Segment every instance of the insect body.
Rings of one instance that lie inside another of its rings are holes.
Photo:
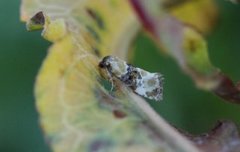
[[[111,79],[113,77],[117,78],[136,93],[147,98],[152,99],[158,101],[162,100],[163,92],[163,77],[161,74],[157,73],[151,73],[142,69],[135,67],[116,57],[111,56],[107,56],[103,58],[103,59],[99,64],[101,71]]]

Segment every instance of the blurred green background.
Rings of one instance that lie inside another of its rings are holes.
[[[30,33],[25,30],[25,24],[19,21],[19,12],[20,0],[0,0],[0,17],[1,21],[0,28],[0,70],[0,152],[49,152],[49,148],[45,142],[38,121],[38,115],[35,108],[33,93],[34,82],[39,68],[46,54],[46,50],[50,44],[41,38],[40,32],[32,32]],[[224,102],[213,94],[196,89],[191,79],[187,76],[179,69],[174,60],[159,53],[152,41],[148,39],[146,35],[142,34],[136,39],[134,64],[150,71],[159,71],[165,76],[164,101],[160,103],[156,102],[149,102],[160,114],[172,124],[183,129],[195,134],[201,133],[207,131],[214,125],[216,121],[225,119],[232,120],[240,126],[240,105],[236,105]],[[220,11],[220,18],[218,24],[208,38],[210,57],[214,65],[218,67],[236,81],[240,79],[240,5],[234,5],[224,0],[218,0]]]

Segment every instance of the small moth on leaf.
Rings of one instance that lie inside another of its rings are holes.
[[[159,73],[151,73],[142,69],[135,67],[116,57],[110,56],[105,56],[99,64],[100,70],[101,73],[111,81],[114,79],[112,78],[116,78],[119,80],[127,86],[137,94],[144,97],[158,101],[162,100],[163,96],[163,76]]]

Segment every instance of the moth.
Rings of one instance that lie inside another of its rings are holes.
[[[101,72],[105,75],[112,81],[113,77],[119,80],[128,87],[134,92],[139,95],[153,100],[159,101],[163,99],[163,80],[164,80],[163,76],[159,73],[151,73],[142,69],[135,67],[116,57],[112,56],[106,56],[100,61],[99,66]]]

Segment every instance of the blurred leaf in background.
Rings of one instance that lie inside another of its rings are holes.
[[[194,133],[199,133],[205,131],[219,119],[229,119],[239,123],[240,121],[238,113],[240,109],[238,105],[226,103],[221,99],[208,92],[205,92],[196,88],[192,81],[184,74],[179,69],[175,62],[167,56],[157,53],[158,48],[142,33],[140,37],[137,41],[135,51],[138,53],[135,57],[135,64],[149,70],[156,71],[162,71],[162,72],[166,78],[165,93],[164,102],[160,104],[150,102],[157,111],[168,120],[178,127]],[[236,33],[240,33],[237,28],[240,23],[240,19],[237,14],[239,13],[239,6],[223,1],[217,1],[219,5],[219,21],[208,38],[209,48],[209,54],[213,64],[218,67],[236,81],[239,79],[240,72],[235,65],[239,65],[238,57],[239,55],[239,48],[237,44],[238,34]],[[151,60],[145,60],[145,63],[141,59],[143,58],[151,58]],[[234,27],[231,31],[229,27]],[[228,66],[228,69],[223,67]]]
[[[40,33],[26,33],[25,24],[19,22],[19,10],[20,2],[17,0],[0,0],[1,33],[0,80],[0,151],[9,152],[15,152],[19,151],[30,152],[48,152],[47,144],[44,141],[40,127],[38,123],[38,115],[36,111],[33,95],[33,89],[35,77],[44,58],[49,44],[40,37]],[[164,101],[160,103],[150,102],[151,105],[167,120],[172,124],[178,127],[196,134],[207,131],[218,119],[230,119],[240,124],[240,106],[223,102],[217,97],[210,93],[196,89],[193,82],[184,74],[180,70],[174,61],[170,58],[159,53],[156,47],[150,39],[145,35],[141,33],[137,40],[134,48],[135,54],[133,64],[151,71],[161,71],[164,75],[166,79]],[[240,25],[240,6],[228,2],[223,0],[218,0],[220,15],[219,21],[213,31],[208,37],[210,57],[214,65],[221,68],[223,72],[229,75],[236,81],[240,79],[239,60],[240,54],[239,47],[240,31],[239,29]]]

